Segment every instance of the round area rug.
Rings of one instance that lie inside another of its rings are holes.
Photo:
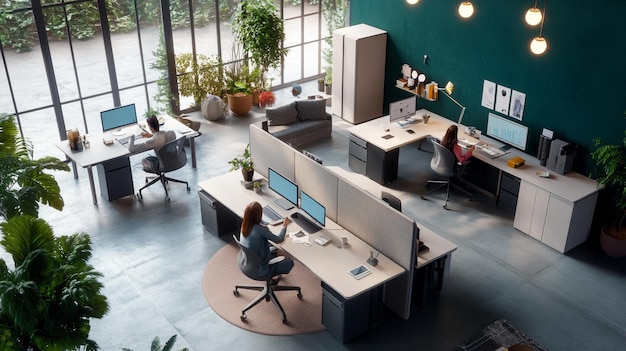
[[[234,244],[228,244],[218,251],[208,263],[204,271],[202,281],[203,293],[209,305],[218,315],[233,325],[253,332],[270,335],[291,335],[309,333],[325,330],[321,317],[322,309],[322,291],[320,279],[300,263],[296,261],[294,267],[290,273],[282,276],[279,284],[300,286],[303,297],[299,299],[296,291],[280,291],[276,294],[287,316],[288,322],[283,325],[281,313],[271,301],[263,301],[246,312],[246,322],[240,321],[241,310],[261,292],[256,291],[239,289],[239,296],[235,296],[233,292],[235,285],[263,285],[264,283],[247,278],[239,269],[236,258],[239,250]]]

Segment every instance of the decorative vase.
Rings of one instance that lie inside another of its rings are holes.
[[[251,94],[239,93],[231,95],[230,93],[228,96],[228,104],[229,108],[232,112],[234,114],[238,116],[245,116],[249,112],[252,107],[253,98]]]
[[[603,226],[600,235],[600,244],[605,253],[609,256],[618,258],[626,256],[626,240],[617,239],[609,235],[605,232],[606,226]]]
[[[259,105],[260,101],[260,97],[261,91],[255,91],[252,93],[252,97],[253,97],[252,103],[254,106]]]
[[[323,92],[325,91],[325,85],[323,80],[319,81],[318,82],[318,91]]]
[[[244,180],[245,181],[250,182],[248,181],[252,181],[254,173],[254,169],[242,169],[242,173]]]
[[[328,95],[332,95],[332,84],[326,84],[325,87],[325,94]]]

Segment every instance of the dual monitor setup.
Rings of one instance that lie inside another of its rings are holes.
[[[492,113],[488,113],[486,135],[490,137],[506,144],[500,148],[506,150],[510,145],[521,150],[525,150],[527,141],[528,131],[528,127]],[[416,97],[410,97],[405,99],[390,103],[389,108],[389,122],[402,127],[420,120],[415,116],[416,110]]]
[[[296,205],[309,216],[314,221],[310,221],[307,217],[301,215],[297,212],[291,215],[292,219],[306,231],[309,233],[313,233],[325,226],[325,207],[304,191],[298,189],[298,185],[288,179],[271,168],[268,168],[268,176],[269,188],[282,197],[274,201],[278,205],[287,210]],[[294,205],[285,204],[283,200],[285,200]],[[298,198],[301,199],[298,205]]]

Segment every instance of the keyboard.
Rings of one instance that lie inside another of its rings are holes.
[[[271,223],[279,221],[282,219],[282,216],[277,213],[273,208],[268,205],[266,205],[263,209],[263,215],[268,219],[269,219],[268,223]]]
[[[130,139],[130,134],[129,136],[121,137],[122,138],[117,138],[118,142],[119,142],[124,145],[129,143]]]

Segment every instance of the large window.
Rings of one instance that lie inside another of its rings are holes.
[[[122,104],[135,103],[139,115],[152,108],[177,112],[194,106],[193,98],[169,93],[172,86],[176,87],[175,57],[182,54],[220,55],[225,63],[229,63],[232,48],[231,15],[241,0],[15,0],[0,2],[0,52],[2,56],[0,78],[0,105],[5,113],[15,114],[22,134],[34,142],[36,157],[47,155],[61,157],[61,153],[53,146],[54,142],[64,137],[66,129],[78,128],[81,133],[96,133],[101,131],[99,112]],[[284,64],[270,73],[274,87],[281,87],[323,75],[325,67],[323,53],[326,43],[323,38],[328,35],[323,15],[326,4],[337,0],[274,0],[285,22],[286,34],[284,45],[289,51]]]

